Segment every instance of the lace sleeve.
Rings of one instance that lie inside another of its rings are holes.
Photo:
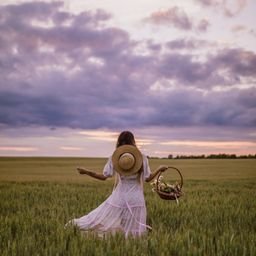
[[[113,167],[112,158],[110,157],[104,167],[103,171],[103,175],[106,177],[112,177],[114,173]]]

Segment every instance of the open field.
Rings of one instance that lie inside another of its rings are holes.
[[[91,180],[91,178],[81,177],[76,171],[76,167],[83,166],[96,171],[101,172],[107,159],[101,158],[36,158],[38,157],[29,158],[15,157],[17,158],[4,157],[0,157],[0,181],[26,181],[69,182],[80,182],[84,183],[85,180]],[[170,166],[174,166],[182,170],[182,174],[186,180],[219,180],[242,179],[247,179],[256,178],[256,159],[237,159],[233,160],[227,159],[201,159],[181,160],[159,159],[151,159],[149,160],[152,171],[161,164]]]
[[[85,236],[76,229],[64,229],[63,227],[67,220],[83,215],[98,206],[111,193],[114,179],[103,182],[94,180],[89,177],[79,175],[75,170],[75,166],[85,166],[91,169],[101,171],[107,159],[65,158],[0,158],[0,249],[1,255],[114,255],[237,255],[256,255],[256,204],[255,200],[256,188],[256,160],[252,159],[222,160],[167,160],[153,159],[149,161],[152,169],[161,164],[165,164],[177,167],[181,170],[185,180],[184,189],[185,194],[178,205],[174,202],[161,200],[157,195],[152,192],[149,184],[145,184],[145,195],[148,213],[148,223],[153,227],[153,231],[143,238],[135,240],[130,238],[126,241],[122,235],[100,239],[93,235]],[[171,172],[163,174],[168,178],[173,177]]]

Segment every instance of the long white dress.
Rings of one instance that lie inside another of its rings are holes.
[[[72,220],[72,224],[77,226],[80,230],[93,230],[100,234],[109,233],[123,232],[127,238],[130,235],[135,236],[139,236],[146,232],[147,228],[151,229],[150,226],[146,225],[146,209],[143,188],[143,181],[150,176],[151,173],[147,157],[143,155],[143,171],[141,174],[137,174],[130,176],[121,176],[114,170],[111,157],[108,160],[103,170],[103,176],[110,177],[116,174],[117,176],[117,184],[112,193],[104,202],[95,209],[86,215]]]

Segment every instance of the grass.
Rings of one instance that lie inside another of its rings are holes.
[[[161,164],[171,165],[179,168],[182,172],[185,181],[183,190],[185,194],[181,199],[179,206],[174,202],[161,200],[156,194],[152,192],[149,184],[144,184],[148,218],[148,223],[153,227],[153,231],[146,236],[139,239],[126,239],[121,235],[111,236],[101,239],[92,234],[86,236],[76,229],[64,229],[63,227],[67,220],[84,215],[96,207],[110,195],[112,190],[113,179],[103,182],[94,180],[89,177],[78,175],[75,170],[75,166],[85,166],[91,169],[100,171],[103,167],[106,159],[66,158],[0,158],[0,251],[2,256],[17,255],[138,255],[241,255],[256,255],[256,206],[255,202],[256,182],[256,161],[252,159],[222,160],[167,160],[153,159],[149,161],[152,169]],[[169,172],[164,174],[166,178],[174,178],[174,173]]]

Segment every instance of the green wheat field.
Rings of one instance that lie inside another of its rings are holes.
[[[0,162],[0,256],[21,255],[90,255],[128,255],[143,255],[172,256],[194,255],[235,256],[256,255],[256,159],[216,160],[207,159],[201,160],[182,160],[150,159],[150,165],[152,170],[161,164],[172,166],[179,168],[184,176],[183,196],[178,204],[174,201],[166,201],[159,198],[157,194],[152,192],[152,188],[149,183],[144,184],[145,198],[146,199],[148,224],[154,229],[146,235],[138,239],[130,238],[126,239],[120,234],[100,238],[93,234],[85,234],[74,228],[64,229],[64,224],[72,218],[84,215],[96,207],[111,194],[114,182],[114,178],[104,181],[98,181],[86,176],[79,175],[75,168],[81,165],[100,173],[107,159],[95,158],[7,158],[1,157]],[[171,170],[164,173],[165,179],[174,180],[178,178]]]

